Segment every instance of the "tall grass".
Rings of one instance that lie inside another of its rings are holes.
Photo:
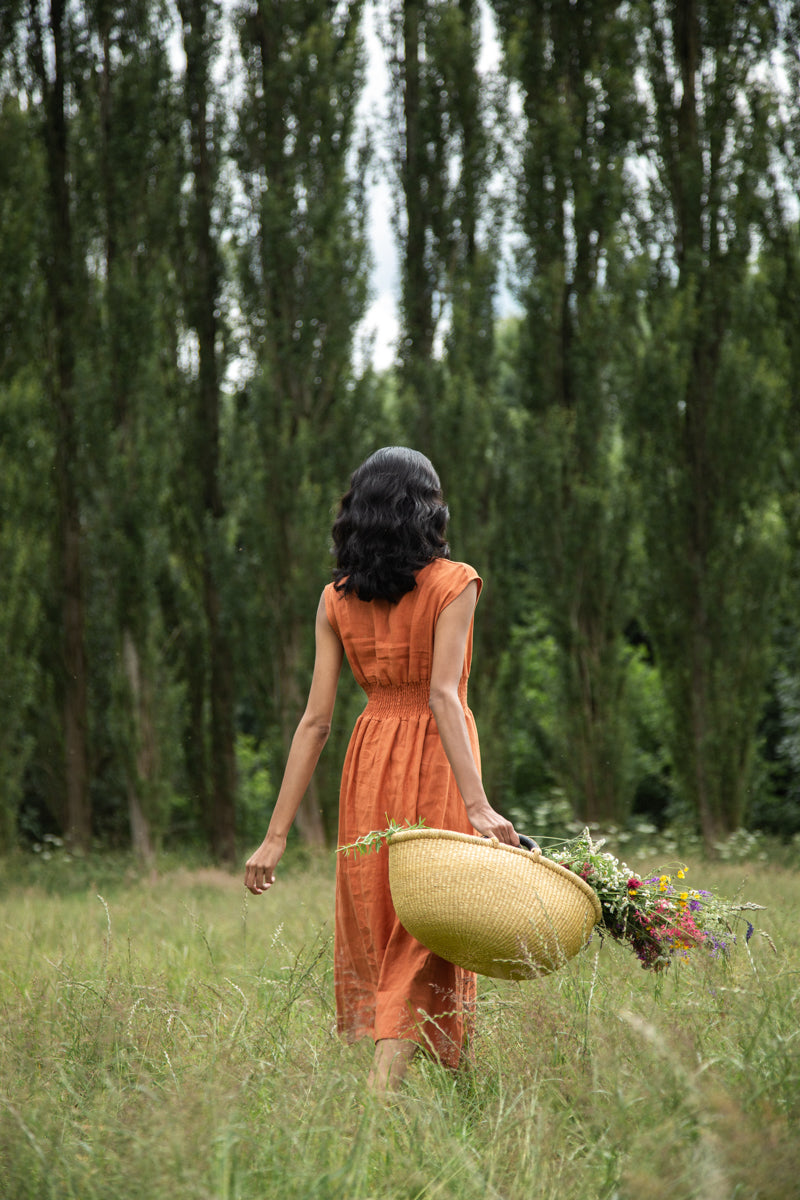
[[[760,923],[775,945],[757,934],[728,964],[697,959],[654,979],[622,948],[596,938],[582,955],[552,977],[519,984],[482,981],[472,1069],[453,1075],[424,1060],[414,1062],[402,1100],[384,1109],[363,1091],[371,1046],[344,1047],[335,1035],[332,990],[332,864],[328,858],[284,871],[275,890],[255,901],[237,879],[210,869],[178,869],[144,878],[110,860],[96,867],[59,861],[5,871],[0,934],[0,1194],[7,1200],[246,1199],[271,1195],[306,1200],[574,1200],[667,1200],[793,1200],[800,1192],[800,1025],[799,873],[758,864],[746,884],[747,897],[769,906]],[[745,876],[743,867],[693,865],[691,882],[734,894]]]

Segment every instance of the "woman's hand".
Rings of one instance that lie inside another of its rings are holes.
[[[284,852],[286,844],[286,837],[280,837],[268,834],[261,845],[247,861],[244,880],[245,886],[255,895],[259,895],[270,888],[275,880],[274,870]]]
[[[511,822],[491,807],[487,800],[471,807],[467,805],[467,815],[474,829],[480,834],[491,837],[496,837],[501,843],[513,846],[520,846],[519,838]]]

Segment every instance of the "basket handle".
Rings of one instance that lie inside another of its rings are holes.
[[[532,853],[537,853],[541,854],[541,848],[535,840],[523,834],[518,834],[520,844],[520,848],[526,849]],[[492,838],[487,834],[480,834],[484,839],[491,840],[494,846],[499,844],[497,838]]]
[[[520,845],[531,852],[541,852],[539,846],[535,841],[535,840],[525,835],[518,834]]]

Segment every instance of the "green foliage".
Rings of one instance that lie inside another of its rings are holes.
[[[669,747],[672,742],[671,729],[671,715],[658,667],[651,661],[645,649],[630,655],[627,666],[626,698],[628,722],[632,737],[632,778],[634,791],[633,812],[640,817],[648,817],[660,826],[679,817],[674,789],[673,770]]]
[[[684,788],[701,811],[700,794],[709,807],[708,828],[735,828],[744,818],[755,743],[755,732],[767,678],[768,649],[787,558],[781,517],[774,504],[775,458],[785,399],[781,344],[758,278],[745,281],[730,331],[721,344],[715,380],[699,398],[692,376],[699,313],[685,292],[659,308],[659,332],[641,341],[642,372],[636,385],[637,455],[648,551],[646,615],[655,643],[673,715],[672,758]],[[687,447],[702,410],[703,436],[693,447],[703,463],[687,464]]]
[[[521,456],[513,499],[516,518],[527,534],[515,576],[524,580],[520,592],[530,589],[559,648],[560,689],[557,780],[583,819],[622,818],[630,807],[629,744],[624,701],[626,652],[621,633],[630,614],[629,542],[633,520],[630,489],[622,447],[616,379],[615,340],[624,318],[617,296],[607,286],[608,277],[622,269],[621,225],[630,194],[624,165],[639,134],[641,114],[634,79],[635,29],[611,4],[591,5],[580,22],[565,8],[543,2],[520,10],[496,4],[508,65],[520,87],[524,118],[518,131],[522,169],[516,214],[524,251],[516,282],[525,310],[515,357],[514,402],[522,412]]]
[[[52,515],[48,496],[31,487],[30,480],[46,475],[52,452],[36,381],[19,375],[8,385],[0,384],[0,560],[3,576],[0,592],[0,712],[0,845],[9,848],[17,837],[17,816],[22,800],[24,775],[36,748],[37,712],[47,693],[43,677],[42,644],[47,638],[46,596],[49,582],[48,537]]]
[[[425,828],[425,821],[421,819],[413,824],[408,818],[402,826],[389,818],[386,828],[379,830],[372,830],[358,838],[354,843],[338,847],[337,850],[347,857],[351,854],[356,855],[362,855],[377,851],[385,844],[389,842],[395,833],[411,830],[421,830]]]
[[[370,381],[356,381],[352,367],[355,330],[366,305],[363,185],[347,167],[357,150],[354,122],[362,69],[358,22],[361,6],[311,1],[290,6],[265,5],[241,22],[239,29],[247,89],[239,107],[234,152],[245,191],[247,208],[238,240],[238,276],[246,321],[244,347],[254,369],[239,393],[230,426],[232,505],[237,521],[237,573],[244,587],[231,601],[242,635],[239,651],[249,706],[258,723],[277,728],[286,750],[303,705],[312,665],[314,616],[321,591],[329,577],[327,551],[333,508],[359,458],[371,450],[380,419]],[[318,841],[334,822],[334,800],[339,791],[326,769],[328,758],[315,782],[315,793],[300,812],[300,826],[306,837]]]
[[[756,64],[774,48],[775,29],[769,5],[690,6],[669,11],[653,3],[643,40],[647,54],[654,169],[646,190],[644,218],[660,254],[646,250],[638,344],[631,357],[640,368],[629,384],[628,445],[641,496],[647,552],[643,618],[653,640],[672,715],[672,761],[683,790],[699,816],[708,844],[742,823],[751,779],[758,712],[763,701],[775,607],[786,566],[784,535],[775,497],[777,454],[785,428],[787,364],[774,293],[752,262],[753,247],[776,226],[775,193],[761,186],[779,130],[777,93]]]
[[[538,822],[540,800],[551,791],[563,750],[558,741],[559,728],[558,703],[560,683],[558,667],[558,649],[554,638],[546,633],[543,620],[534,612],[526,623],[513,629],[498,670],[498,689],[504,714],[503,743],[506,749],[506,759],[502,768],[503,799],[513,817],[523,830]]]
[[[580,820],[572,790],[565,792],[560,782],[572,777],[574,750],[568,736],[571,727],[565,705],[563,656],[555,637],[547,631],[547,622],[542,612],[532,607],[527,620],[513,629],[499,672],[498,692],[503,713],[503,739],[506,755],[502,771],[504,804],[521,829],[566,836]],[[623,716],[629,746],[624,783],[628,803],[615,820],[624,826],[631,808],[640,819],[645,816],[661,825],[681,815],[676,804],[669,753],[671,717],[658,670],[644,651],[625,651],[625,706]]]
[[[276,795],[274,756],[266,746],[260,745],[252,735],[241,734],[237,737],[238,813],[238,832],[243,844],[257,844],[261,839],[267,826]]]
[[[28,366],[35,355],[35,338],[42,286],[37,270],[40,243],[38,226],[43,217],[41,202],[44,185],[44,161],[33,114],[21,107],[18,96],[3,94],[0,114],[0,279],[0,378],[8,379],[17,371]]]
[[[492,188],[493,172],[501,153],[492,77],[478,72],[480,15],[478,5],[470,2],[453,5],[429,0],[421,4],[390,3],[387,36],[392,74],[392,126],[390,148],[396,180],[396,215],[401,257],[401,334],[399,344],[399,371],[410,430],[421,447],[432,454],[440,444],[436,435],[437,409],[449,410],[447,399],[439,394],[442,378],[436,346],[439,339],[445,342],[445,364],[459,386],[470,380],[482,388],[488,380],[492,352],[495,285],[498,273],[498,211]]]
[[[800,832],[800,810],[798,790],[798,769],[800,765],[800,689],[797,657],[798,645],[793,619],[787,611],[779,623],[774,649],[775,663],[759,728],[760,755],[748,813],[748,826],[787,839]],[[790,604],[791,591],[784,602]]]

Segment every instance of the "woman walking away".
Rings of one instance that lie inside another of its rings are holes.
[[[520,844],[513,825],[491,807],[482,786],[477,732],[466,698],[472,650],[472,622],[482,581],[471,566],[450,560],[445,534],[449,515],[434,467],[424,455],[401,446],[377,450],[354,472],[332,529],[336,562],[332,582],[323,591],[316,617],[316,657],[307,705],[294,737],[266,838],[246,864],[245,885],[257,896],[272,885],[291,825],[329,733],[343,654],[368,700],[353,730],[344,765],[340,792],[339,845],[348,844],[391,819],[400,824],[422,820],[430,827],[494,836],[510,846]],[[397,1087],[419,1045],[450,1068],[459,1065],[466,1018],[475,1001],[476,975],[433,955],[402,928],[393,909],[388,882],[388,853],[337,860],[334,977],[339,1032],[350,1042],[370,1036],[376,1044],[368,1085],[380,1097]]]

